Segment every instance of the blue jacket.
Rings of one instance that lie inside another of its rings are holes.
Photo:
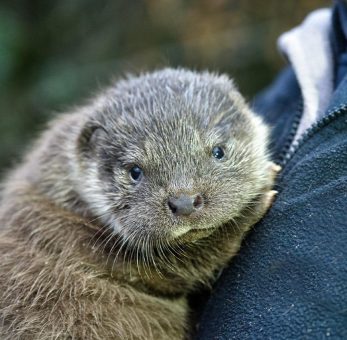
[[[274,83],[255,99],[254,108],[273,128],[271,148],[276,162],[284,167],[277,184],[278,196],[269,212],[246,238],[239,254],[221,276],[203,313],[197,338],[204,339],[347,339],[347,78],[346,73],[341,76],[345,63],[335,61],[337,86],[324,118],[310,128],[294,152],[288,152],[302,113],[302,102],[300,90],[291,67],[282,72]],[[335,7],[334,24],[338,26],[339,13]],[[343,33],[337,40],[342,47]],[[335,60],[343,59],[340,53]]]

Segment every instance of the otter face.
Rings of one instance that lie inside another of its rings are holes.
[[[204,73],[166,69],[161,71],[120,82],[103,97],[103,105],[92,115],[79,140],[78,146],[79,168],[80,194],[94,215],[117,234],[130,239],[138,238],[176,240],[189,233],[201,236],[210,234],[213,230],[234,219],[259,195],[267,180],[267,130],[259,118],[250,111],[228,77]]]

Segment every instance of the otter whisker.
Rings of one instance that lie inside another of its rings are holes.
[[[144,259],[144,268],[145,274],[148,278],[152,277],[147,272],[151,273],[150,261],[149,256],[149,235],[147,234],[144,238],[141,246],[143,251]],[[147,271],[148,269],[148,272]]]
[[[163,275],[160,270],[155,260],[155,258],[153,254],[154,254],[154,251],[151,251],[150,253],[153,266],[154,266],[155,270],[161,279],[163,276]],[[154,250],[154,244],[153,244],[154,242],[152,238],[149,238],[150,242],[150,249]]]
[[[157,242],[158,248],[157,247],[158,251],[159,257],[160,258],[162,262],[163,261],[166,266],[172,271],[174,270],[174,266],[172,262],[169,258],[165,253],[165,240],[161,237],[159,238],[158,239],[158,244]]]

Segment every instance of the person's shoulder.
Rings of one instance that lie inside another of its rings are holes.
[[[264,116],[264,118],[271,119],[271,115],[269,115],[269,111],[279,113],[283,111],[283,107],[287,106],[294,102],[298,102],[301,98],[301,91],[296,77],[292,67],[288,66],[281,71],[276,77],[272,83],[258,94],[253,100],[252,105],[255,111],[260,114]]]

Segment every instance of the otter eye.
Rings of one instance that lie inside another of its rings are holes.
[[[141,178],[143,174],[143,170],[138,166],[136,165],[132,167],[129,172],[130,176],[133,180],[137,182],[140,181]]]
[[[217,159],[222,159],[224,156],[224,150],[220,147],[217,146],[212,149],[212,153],[213,157],[215,157]]]

